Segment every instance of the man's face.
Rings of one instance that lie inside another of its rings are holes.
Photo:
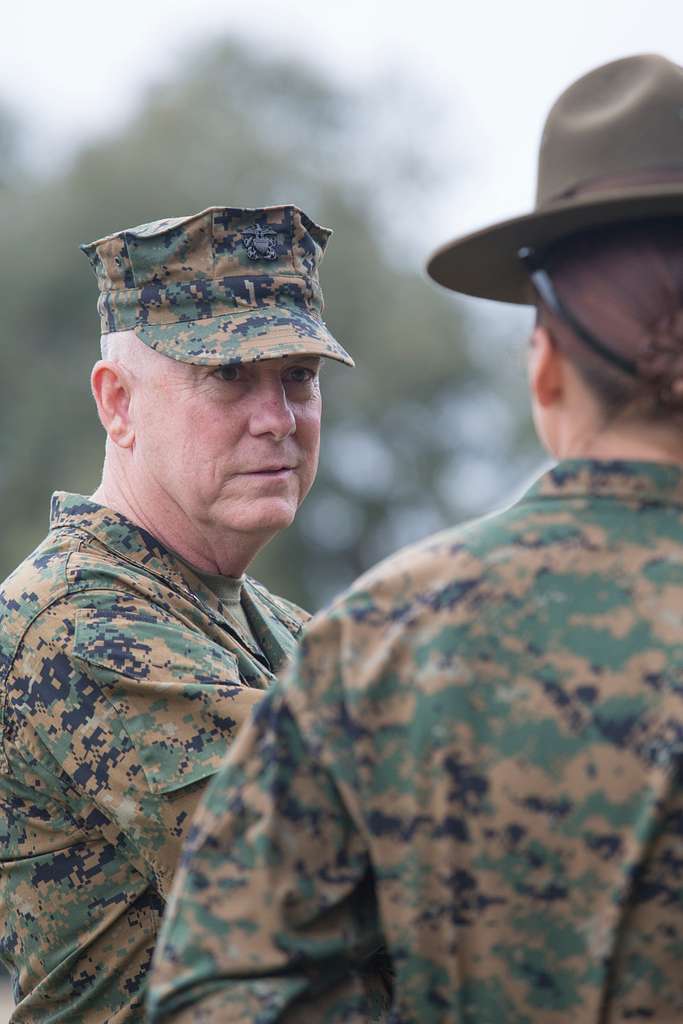
[[[321,408],[318,357],[293,356],[223,367],[202,367],[157,356],[153,373],[145,373],[133,392],[132,409],[135,426],[133,453],[138,479],[143,479],[146,492],[166,514],[177,518],[172,534],[186,521],[189,531],[204,539],[212,552],[231,534],[251,535],[259,546],[292,522],[297,509],[313,483],[318,463]],[[196,548],[196,538],[187,537],[191,548]]]

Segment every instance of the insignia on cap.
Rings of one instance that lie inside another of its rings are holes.
[[[273,260],[277,258],[277,234],[273,229],[256,224],[243,230],[242,239],[249,260]]]

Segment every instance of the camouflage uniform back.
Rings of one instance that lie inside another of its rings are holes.
[[[534,421],[543,446],[560,462],[509,511],[429,539],[371,571],[310,627],[291,676],[260,704],[207,795],[160,941],[150,1003],[154,1021],[349,1024],[372,1016],[357,979],[361,959],[385,940],[396,971],[391,1024],[548,1024],[682,1021],[683,872],[683,273],[683,68],[656,54],[639,54],[589,70],[556,98],[543,125],[534,209],[473,231],[441,246],[427,264],[431,278],[456,292],[538,308],[528,362]]]
[[[291,673],[263,702],[207,794],[162,934],[152,988],[152,1020],[359,1022],[372,1018],[354,977],[362,955],[385,940],[395,968],[394,1024],[555,1024],[572,1019],[588,1024],[647,1019],[672,1024],[683,1017],[681,866],[683,862],[683,473],[672,465],[578,461],[559,463],[508,511],[431,538],[376,567],[308,628]]]

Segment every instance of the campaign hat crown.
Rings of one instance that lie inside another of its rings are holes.
[[[528,277],[517,255],[521,247],[541,249],[580,231],[623,222],[683,215],[683,69],[660,55],[647,54],[624,58],[597,68],[573,83],[552,106],[544,127],[539,153],[536,204],[531,213],[498,223],[455,240],[440,248],[429,261],[428,274],[444,287],[475,296],[517,303],[534,301]]]
[[[296,354],[327,356],[353,366],[352,358],[333,337],[322,319],[323,299],[319,281],[319,264],[332,231],[316,224],[294,205],[259,208],[212,207],[190,216],[162,220],[119,231],[81,247],[95,270],[100,291],[98,306],[103,334],[131,330],[148,346],[179,361],[207,365],[230,364]]]

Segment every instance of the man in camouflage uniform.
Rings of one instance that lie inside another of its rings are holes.
[[[391,1024],[590,1024],[645,1019],[667,1024],[683,1019],[682,944],[683,797],[680,772],[683,743],[683,336],[667,331],[640,351],[642,323],[631,320],[634,293],[613,291],[617,258],[628,282],[642,275],[641,301],[668,324],[683,318],[682,220],[669,243],[646,224],[632,240],[617,238],[594,277],[603,236],[594,230],[572,266],[585,273],[596,292],[576,292],[587,320],[568,313],[538,255],[532,279],[544,299],[529,355],[532,404],[540,435],[559,460],[508,511],[437,535],[393,557],[366,575],[308,627],[290,673],[261,702],[208,791],[185,852],[158,946],[150,988],[151,1020],[157,1022],[355,1024],[380,1018],[358,978],[362,960],[385,943],[395,969]],[[571,230],[674,211],[683,219],[683,171],[672,184],[670,167],[683,168],[683,70],[660,58],[643,56],[599,69],[567,90],[549,115],[542,152],[537,212],[449,245],[430,265],[432,275],[450,287],[524,303],[533,300],[518,249],[556,240],[561,255]],[[611,312],[619,329],[601,338],[590,329],[616,293],[621,299]],[[571,183],[598,181],[600,190],[572,200]],[[661,250],[661,266],[678,270],[677,291],[656,262]],[[615,408],[599,398],[606,375]],[[633,167],[648,178],[634,187],[628,176]],[[635,354],[619,352],[629,338]]]
[[[153,223],[112,235],[83,247],[99,278],[104,358],[93,368],[92,389],[108,436],[102,484],[91,498],[62,493],[53,496],[49,535],[6,581],[0,593],[0,789],[1,811],[0,927],[2,959],[12,973],[17,1007],[11,1021],[81,1023],[142,1021],[145,978],[182,841],[205,782],[216,770],[236,729],[293,652],[306,614],[244,574],[250,559],[277,531],[289,525],[316,472],[320,422],[319,357],[352,362],[322,323],[318,265],[330,234],[293,206],[253,210],[214,208],[188,218]]]

